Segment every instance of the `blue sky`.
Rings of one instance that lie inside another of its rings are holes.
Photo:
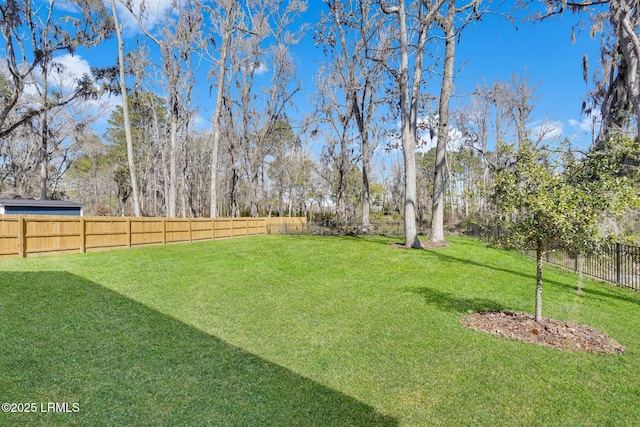
[[[509,80],[514,73],[528,78],[531,84],[537,86],[534,95],[538,100],[532,116],[533,121],[531,125],[547,120],[557,124],[563,135],[573,139],[582,146],[590,144],[591,136],[585,133],[584,124],[591,119],[581,114],[582,103],[586,98],[587,89],[591,89],[592,81],[587,88],[583,80],[582,65],[583,55],[588,54],[591,72],[598,69],[599,45],[597,41],[591,39],[588,32],[577,33],[575,43],[571,43],[571,27],[578,22],[578,17],[568,14],[561,17],[550,18],[542,22],[513,24],[495,17],[489,17],[464,34],[458,50],[458,65],[466,60],[466,66],[458,77],[458,88],[470,87],[485,80],[489,84],[496,80]]]
[[[571,43],[571,26],[578,22],[578,17],[568,14],[562,17],[553,18],[537,23],[511,23],[497,16],[486,16],[483,21],[472,25],[465,29],[457,49],[456,66],[461,70],[456,76],[455,87],[458,95],[468,94],[478,83],[490,85],[497,80],[510,80],[514,74],[527,77],[532,85],[537,85],[535,95],[538,100],[530,125],[532,129],[546,121],[559,133],[572,139],[574,143],[586,148],[590,142],[590,134],[584,130],[585,117],[581,113],[581,105],[586,96],[587,88],[582,79],[581,61],[585,53],[589,55],[591,70],[597,69],[598,43],[590,39],[588,32],[578,33],[576,43]],[[312,26],[302,42],[292,50],[299,68],[298,74],[306,90],[297,96],[296,101],[301,111],[306,111],[314,88],[313,81],[317,67],[324,61],[322,49],[315,47]],[[100,66],[113,65],[117,56],[115,39],[91,50],[79,49],[73,57],[68,56],[64,61],[72,72],[80,73],[88,71],[88,66]],[[208,65],[204,64],[205,70],[199,74],[200,127],[207,127],[213,101],[209,97],[208,83],[205,77]],[[127,49],[135,48],[135,36],[139,35],[135,22],[121,13],[121,19],[125,19],[127,23],[125,30]],[[309,0],[309,8],[303,19],[314,24],[325,4],[319,0]],[[150,24],[157,24],[163,8],[170,0],[156,1],[157,15],[151,7]],[[106,124],[108,113],[107,109],[95,126],[101,132]],[[452,100],[452,107],[465,103],[467,99],[459,96]],[[108,102],[111,106],[121,101],[113,97]]]
[[[580,17],[571,14],[549,18],[541,22],[510,22],[499,15],[485,15],[482,21],[475,23],[464,29],[456,53],[456,67],[459,71],[456,75],[454,84],[457,95],[451,102],[452,108],[468,102],[467,95],[479,84],[489,85],[498,80],[509,81],[514,74],[528,78],[530,84],[536,86],[534,96],[537,100],[530,125],[532,129],[545,123],[555,128],[557,132],[571,139],[575,144],[587,148],[591,142],[591,133],[585,129],[592,118],[581,115],[581,108],[588,89],[583,80],[581,66],[584,53],[589,56],[591,73],[598,69],[599,43],[591,39],[587,31],[583,32],[576,31],[576,43],[571,43],[571,27],[579,23]],[[321,50],[313,48],[313,40],[311,34],[297,51],[303,63],[323,62]],[[314,19],[325,6],[322,1],[310,0],[308,15]],[[308,66],[305,80],[311,85],[312,71]],[[431,93],[439,94],[439,87],[430,87]],[[512,2],[506,2],[510,8]]]

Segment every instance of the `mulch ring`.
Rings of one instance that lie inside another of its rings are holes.
[[[464,326],[472,329],[544,346],[565,351],[598,353],[621,354],[625,352],[625,348],[607,335],[593,328],[586,326],[553,319],[545,318],[539,323],[535,321],[535,316],[531,314],[508,311],[498,311],[494,312],[479,312],[462,317],[461,322]]]

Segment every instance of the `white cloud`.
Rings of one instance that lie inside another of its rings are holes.
[[[90,64],[79,55],[72,55],[67,53],[53,58],[50,64],[51,66],[48,76],[48,81],[50,86],[63,91],[71,91],[75,89],[77,81],[85,74],[91,75]],[[36,67],[33,72],[33,79],[26,82],[24,93],[27,95],[38,95],[41,85],[42,77],[40,67]]]
[[[153,29],[165,19],[167,11],[171,8],[172,0],[155,0],[151,2],[144,2],[144,7],[141,12],[141,6],[144,0],[133,0],[131,10],[138,16],[142,16],[141,20],[146,29],[152,32]],[[121,3],[117,1],[116,6],[118,18],[124,25],[125,36],[129,36],[142,33],[139,23],[133,15]]]
[[[255,72],[257,75],[261,75],[266,73],[269,71],[268,67],[265,63],[261,62],[260,62],[255,70]]]
[[[200,131],[212,129],[212,125],[210,121],[206,119],[199,114],[197,114],[194,120],[194,129]]]
[[[438,118],[437,116],[427,116],[418,120],[419,134],[419,142],[416,151],[425,153],[437,146],[438,138],[437,134]],[[453,127],[449,127],[447,149],[454,151],[459,150],[465,142],[463,134],[458,128]]]
[[[78,13],[79,11],[77,7],[77,5],[75,5],[66,1],[62,0],[55,3],[55,8],[66,12]]]
[[[72,55],[69,53],[53,58],[53,63],[60,65],[54,69],[54,72],[52,73],[56,83],[61,87],[65,87],[74,86],[76,81],[82,78],[83,74],[91,75],[91,69],[89,63],[79,55]]]
[[[581,120],[571,119],[567,122],[578,131],[591,132],[592,128],[595,120],[596,126],[599,122],[601,117],[600,111],[595,111],[590,114],[579,119]]]
[[[55,84],[64,90],[70,90],[74,88],[77,81],[85,74],[91,75],[91,67],[88,61],[83,58],[79,55],[64,54],[53,59],[54,63],[61,64],[53,75]],[[112,112],[118,105],[122,105],[122,99],[120,95],[110,95],[105,93],[97,99],[88,99],[85,104],[88,108],[86,113],[88,117],[95,118],[93,126],[100,135],[105,130]]]
[[[255,62],[257,63],[250,64],[245,67],[246,71],[252,71],[257,75],[262,75],[268,72],[269,70],[267,64],[263,62]]]
[[[542,122],[535,122],[530,125],[531,136],[534,141],[547,141],[559,138],[563,135],[564,129],[564,123],[557,121],[544,121]]]

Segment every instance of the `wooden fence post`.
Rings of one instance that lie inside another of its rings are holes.
[[[131,218],[127,218],[127,247],[131,247],[131,240],[132,242],[131,235],[131,228],[132,230],[131,223]]]
[[[80,236],[81,242],[80,249],[80,253],[86,253],[86,225],[84,217],[81,217],[80,220],[80,226],[79,224],[80,230]]]
[[[18,218],[18,256],[22,258],[26,258],[26,220],[21,214]]]
[[[162,242],[165,246],[166,244],[166,218],[162,218]]]

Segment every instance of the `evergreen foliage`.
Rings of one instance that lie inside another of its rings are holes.
[[[537,149],[527,141],[517,149],[507,146],[499,147],[506,152],[510,152],[516,162],[496,172],[492,197],[503,229],[502,243],[509,247],[535,251],[537,260],[537,286],[536,319],[541,319],[542,261],[543,254],[553,249],[563,249],[574,252],[583,252],[591,250],[608,237],[601,226],[603,218],[622,215],[628,208],[638,204],[631,178],[623,173],[624,164],[618,163],[618,157],[595,150],[581,159],[576,159],[569,155],[559,156]],[[622,152],[634,147],[634,143],[621,138],[617,146]]]

